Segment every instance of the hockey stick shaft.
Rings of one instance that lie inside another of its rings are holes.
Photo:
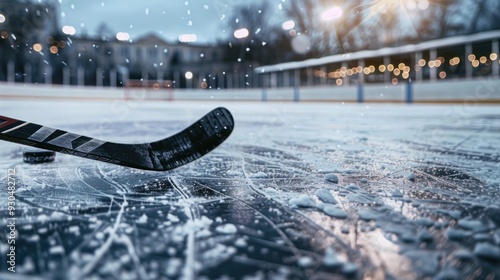
[[[85,136],[7,117],[0,115],[0,139],[12,142],[91,159],[140,169],[162,171],[173,169],[193,161],[213,150],[228,138],[234,127],[234,121],[230,112],[224,108],[216,108],[182,131],[170,137],[154,142],[139,144],[123,144],[108,142]]]

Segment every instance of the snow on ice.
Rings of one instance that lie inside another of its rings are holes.
[[[373,105],[369,107],[355,104],[230,103],[200,102],[146,102],[135,100],[115,100],[111,102],[85,102],[1,100],[1,114],[115,142],[136,143],[157,140],[176,133],[214,107],[222,105],[230,109],[237,124],[232,136],[218,149],[193,163],[167,173],[136,170],[59,154],[55,163],[28,166],[21,161],[23,146],[0,141],[1,169],[15,168],[19,171],[17,201],[19,208],[17,224],[20,276],[45,278],[64,272],[61,278],[158,278],[222,279],[238,278],[277,279],[298,278],[362,279],[363,275],[384,276],[395,279],[417,278],[443,279],[500,277],[500,203],[499,144],[496,140],[500,124],[498,107],[482,106]],[[0,240],[0,249],[5,252],[7,244]]]

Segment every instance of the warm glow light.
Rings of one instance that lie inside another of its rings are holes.
[[[473,68],[474,67],[478,67],[479,65],[479,61],[477,60],[473,60],[472,63]]]
[[[295,22],[292,20],[288,20],[290,21],[286,21],[282,24],[282,28],[285,30],[290,30],[294,28],[295,26]]]
[[[410,73],[406,72],[402,74],[402,76],[404,79],[408,79],[409,78],[409,74]]]
[[[458,65],[460,62],[460,58],[456,57],[455,57],[451,59],[450,60],[449,64],[452,66]]]
[[[343,82],[342,79],[337,79],[336,82],[337,85],[340,86],[344,83]]]
[[[50,52],[53,54],[57,54],[58,52],[58,47],[55,46],[51,46],[50,48]]]
[[[336,19],[342,16],[342,10],[338,7],[332,7],[321,14],[321,18],[324,20],[331,20]]]
[[[3,14],[0,14],[0,23],[1,23],[5,22],[6,18]]]
[[[350,76],[354,75],[353,74],[353,70],[352,69],[348,69],[347,71],[347,75]]]
[[[248,37],[249,33],[249,30],[245,28],[243,28],[235,30],[233,35],[234,35],[235,38],[240,39]]]
[[[441,71],[439,74],[439,76],[441,79],[445,79],[447,75],[445,71]]]
[[[365,75],[366,73],[366,75],[370,74],[370,69],[367,67],[365,67],[363,71]]]
[[[468,57],[468,60],[472,62],[473,61],[477,58],[476,57],[474,54],[470,54]]]
[[[323,70],[319,70],[315,72],[316,76],[323,78],[326,78],[326,74]]]
[[[409,66],[405,66],[403,70],[405,73],[409,73],[411,69],[410,68]]]
[[[397,69],[394,69],[393,73],[395,73],[393,74],[397,76],[400,75],[401,71],[401,70],[398,69],[400,68],[396,68]]]
[[[197,37],[196,34],[183,34],[179,36],[179,41],[185,43],[193,42],[197,41]]]
[[[370,73],[374,73],[375,71],[375,67],[372,65],[371,65],[367,68],[369,68]]]
[[[393,71],[394,70],[394,66],[391,64],[390,63],[387,67],[388,72],[389,71]]]
[[[424,59],[420,59],[418,62],[418,64],[420,67],[424,67],[426,64],[426,60]]]
[[[400,70],[403,70],[405,68],[405,64],[404,63],[400,63],[398,66],[399,71]]]
[[[379,69],[380,72],[385,72],[386,68],[386,66],[384,65],[380,65],[378,69]]]
[[[116,34],[116,38],[120,41],[126,41],[130,39],[130,37],[128,33],[124,32],[119,32]]]
[[[498,57],[499,56],[495,53],[491,53],[489,57],[490,57],[491,60],[496,60]]]
[[[487,61],[487,60],[486,56],[481,56],[479,60],[482,64],[486,63]]]
[[[435,67],[435,61],[429,61],[428,64],[429,67],[431,68]]]
[[[39,52],[43,50],[43,45],[39,43],[37,43],[33,45],[33,50],[37,52]]]
[[[76,33],[76,29],[72,26],[67,26],[67,25],[62,27],[62,32],[67,35],[75,35]]]
[[[395,85],[399,84],[398,83],[398,79],[397,78],[393,78],[392,80],[392,84]]]
[[[191,71],[187,71],[185,74],[185,78],[189,80],[193,78],[193,73]]]
[[[434,65],[435,63],[435,67],[440,67],[441,65],[441,61],[439,60],[435,60]]]

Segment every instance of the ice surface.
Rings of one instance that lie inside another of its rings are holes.
[[[483,279],[500,277],[500,200],[499,147],[500,114],[497,107],[479,106],[432,106],[329,104],[178,102],[144,102],[136,100],[113,100],[109,102],[81,102],[0,100],[1,114],[115,142],[134,143],[156,140],[177,132],[214,107],[223,105],[231,110],[236,120],[236,129],[227,142],[210,154],[193,163],[167,173],[135,170],[60,154],[54,163],[28,166],[20,157],[26,147],[0,141],[0,165],[2,170],[16,168],[17,201],[17,261],[20,278],[99,279],[357,279],[370,276],[374,279],[452,279],[457,277]],[[2,226],[6,223],[6,204],[1,201],[0,212]],[[1,262],[0,278],[4,279],[7,262]],[[5,239],[0,241],[0,250],[5,253],[8,247]],[[0,184],[0,191],[6,194],[6,184]],[[5,172],[0,179],[6,182]]]
[[[235,225],[231,224],[227,224],[219,226],[216,229],[217,232],[225,234],[233,234],[237,232],[237,227]]]
[[[290,199],[289,201],[289,205],[293,207],[305,207],[303,208],[311,207],[315,207],[316,204],[313,198],[308,195],[304,194],[301,195]]]
[[[333,183],[337,184],[339,181],[338,176],[334,174],[327,174],[326,176],[325,174],[325,179],[330,182]]]
[[[341,209],[335,206],[332,206],[328,205],[323,208],[324,213],[325,213],[330,216],[340,219],[344,219],[347,218],[347,213]]]
[[[490,259],[495,261],[499,261],[500,259],[500,248],[495,245],[488,243],[477,243],[474,249],[474,254],[481,258]]]
[[[315,194],[317,195],[320,200],[326,203],[335,204],[337,204],[337,202],[329,190],[325,189],[318,189]]]

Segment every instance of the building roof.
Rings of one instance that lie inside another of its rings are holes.
[[[295,69],[310,67],[347,61],[363,59],[375,57],[379,57],[403,54],[439,48],[465,44],[496,39],[500,39],[500,30],[493,30],[495,31],[490,31],[467,35],[456,36],[433,40],[415,44],[411,44],[395,47],[388,47],[375,50],[366,50],[357,52],[333,55],[329,56],[301,61],[296,61],[258,67],[253,70],[257,73],[274,72]]]
[[[136,40],[134,40],[134,43],[140,44],[155,45],[171,45],[173,44],[169,43],[154,33],[149,33],[144,36],[141,37]]]

